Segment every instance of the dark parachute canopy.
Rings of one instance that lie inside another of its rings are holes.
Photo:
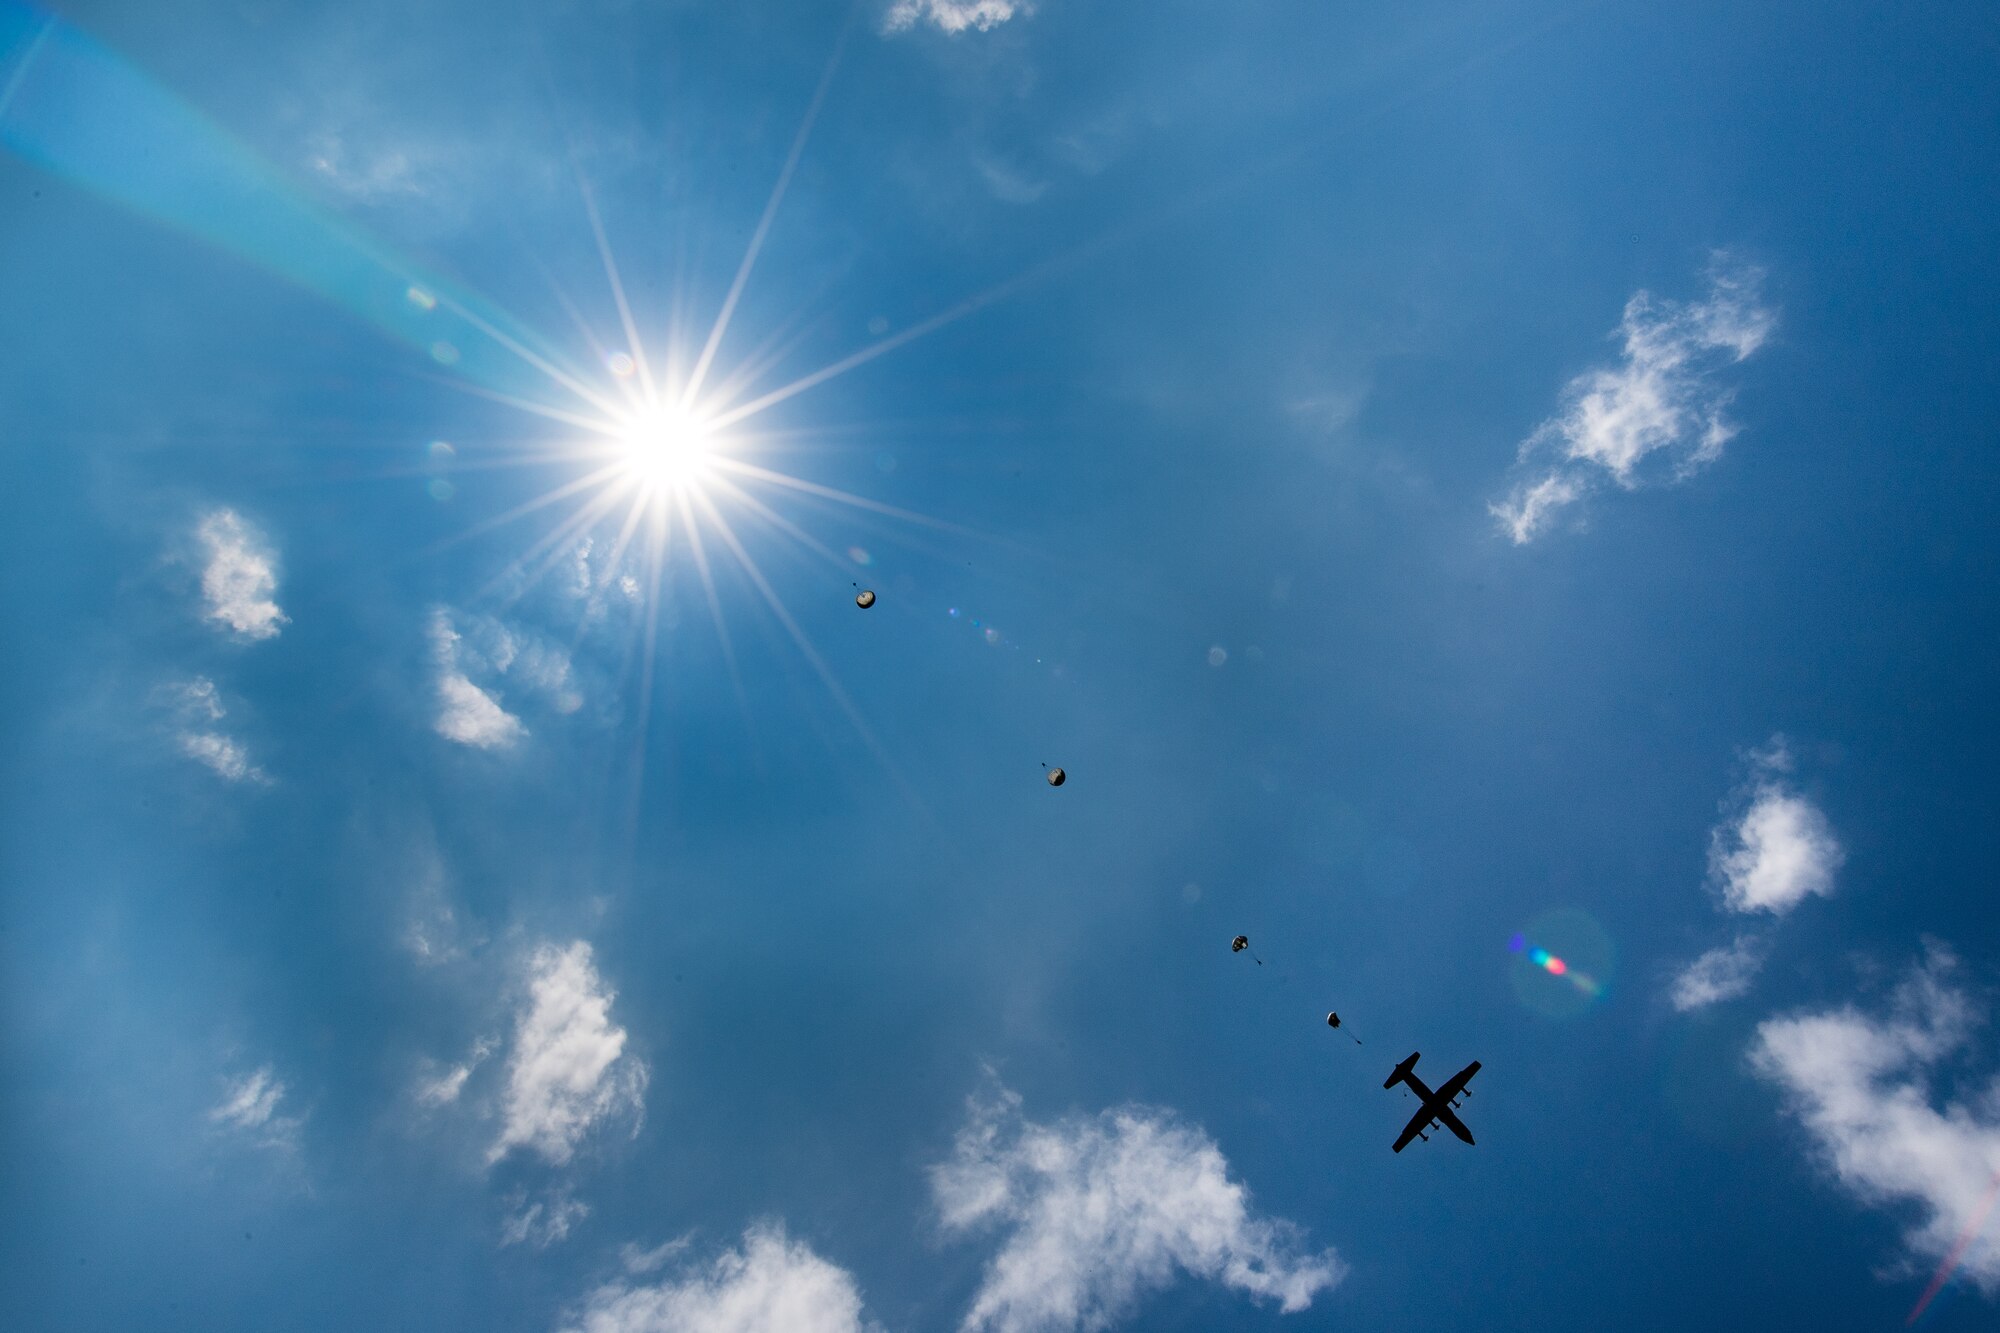
[[[1342,1021],[1337,1012],[1330,1011],[1327,1016],[1327,1023],[1329,1027],[1337,1030],[1342,1027]],[[1354,1040],[1357,1045],[1363,1044],[1359,1038],[1349,1031],[1348,1035]]]
[[[1232,952],[1240,952],[1246,949],[1248,945],[1248,938],[1244,935],[1238,935],[1231,941],[1231,946]]]

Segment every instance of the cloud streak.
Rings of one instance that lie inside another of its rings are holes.
[[[235,511],[223,507],[207,514],[197,524],[196,537],[207,555],[200,582],[207,607],[205,618],[225,627],[241,640],[256,641],[276,637],[288,620],[273,598],[277,588],[275,557],[262,536]]]
[[[1229,1179],[1227,1162],[1208,1136],[1159,1110],[1131,1107],[1043,1127],[1021,1118],[1019,1096],[1001,1089],[975,1100],[950,1158],[930,1170],[934,1198],[947,1231],[997,1225],[1006,1235],[961,1326],[969,1333],[1103,1329],[1130,1313],[1145,1293],[1166,1287],[1179,1271],[1276,1302],[1285,1313],[1300,1311],[1342,1279],[1346,1268],[1331,1250],[1309,1254],[1292,1224],[1251,1216],[1247,1188]]]
[[[1619,330],[1623,353],[1617,365],[1590,370],[1565,386],[1557,413],[1541,424],[1519,447],[1523,464],[1554,454],[1555,460],[1488,509],[1513,543],[1524,544],[1546,532],[1555,515],[1607,478],[1622,489],[1637,488],[1646,459],[1657,453],[1673,460],[1669,478],[1680,481],[1716,458],[1738,429],[1725,413],[1733,393],[1717,382],[1716,371],[1747,359],[1768,340],[1777,315],[1760,301],[1762,273],[1719,252],[1711,261],[1707,296],[1687,304],[1660,299],[1641,289],[1626,303]]]
[[[1946,1057],[1961,1049],[1982,1018],[1951,981],[1956,964],[1948,952],[1938,949],[1896,991],[1888,1017],[1870,1017],[1851,1007],[1772,1019],[1760,1025],[1751,1054],[1753,1069],[1783,1089],[1788,1105],[1836,1181],[1864,1205],[1915,1207],[1916,1218],[1903,1237],[1910,1256],[1932,1261],[1946,1256],[1974,1229],[2000,1168],[2000,1079],[1970,1097],[1935,1105],[1931,1077]],[[1982,1234],[1964,1246],[1960,1266],[1988,1295],[2000,1291],[2000,1239]]]

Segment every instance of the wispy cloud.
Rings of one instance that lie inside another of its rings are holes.
[[[1748,805],[1712,830],[1709,860],[1711,881],[1719,888],[1725,908],[1735,912],[1767,912],[1781,917],[1809,895],[1831,896],[1836,872],[1846,857],[1824,814],[1785,780],[1793,762],[1783,737],[1776,736],[1764,749],[1752,755],[1753,778],[1736,799]]]
[[[246,1075],[227,1081],[223,1098],[207,1115],[212,1123],[258,1146],[288,1153],[295,1151],[303,1118],[280,1113],[287,1086],[276,1077],[271,1066],[266,1065]]]
[[[455,630],[450,613],[441,606],[432,609],[429,631],[436,674],[435,687],[439,711],[433,724],[437,732],[448,740],[483,749],[508,748],[528,733],[519,718],[505,711],[496,699],[471,680],[460,664],[462,636]]]
[[[1678,973],[1672,983],[1670,999],[1676,1010],[1687,1012],[1746,994],[1763,962],[1765,946],[1755,936],[1740,936],[1730,944],[1712,949],[1702,954]]]
[[[894,0],[884,16],[882,27],[885,33],[894,33],[908,30],[922,22],[927,22],[950,35],[970,30],[988,31],[1019,15],[1025,17],[1034,13],[1034,6],[1027,0]]]
[[[2000,1168],[2000,1079],[1972,1098],[1935,1105],[1930,1076],[1947,1056],[1962,1048],[1974,1026],[1984,1019],[1950,982],[1955,960],[1937,948],[1896,993],[1888,1017],[1870,1017],[1850,1007],[1773,1019],[1761,1024],[1752,1052],[1753,1068],[1784,1089],[1790,1106],[1839,1183],[1865,1204],[1914,1204],[1919,1219],[1904,1235],[1909,1251],[1927,1260],[1945,1256],[1975,1227]],[[1961,1254],[1961,1269],[1989,1293],[2000,1291],[2000,1237],[1989,1234],[1974,1237]]]
[[[1582,498],[1593,483],[1605,477],[1627,490],[1638,486],[1643,461],[1659,452],[1674,460],[1669,476],[1678,481],[1717,457],[1737,429],[1725,413],[1733,392],[1716,382],[1716,370],[1745,360],[1768,340],[1777,315],[1760,301],[1762,273],[1720,252],[1711,259],[1707,297],[1689,305],[1661,299],[1641,290],[1627,302],[1619,330],[1624,352],[1618,365],[1590,371],[1572,380],[1563,391],[1560,409],[1521,444],[1523,463],[1554,454],[1557,459],[1488,508],[1514,543],[1522,545],[1545,531],[1556,512]]]
[[[254,641],[276,637],[288,619],[274,600],[277,584],[275,556],[262,536],[235,511],[223,507],[207,514],[197,523],[196,536],[206,554],[200,585],[207,605],[206,618],[226,627],[241,639]]]
[[[1179,1271],[1278,1302],[1285,1313],[1301,1310],[1344,1277],[1345,1267],[1332,1251],[1310,1254],[1292,1224],[1251,1216],[1247,1188],[1228,1179],[1228,1162],[1207,1135],[1161,1111],[1131,1106],[1043,1127],[1023,1119],[1018,1095],[997,1087],[975,1099],[950,1159],[930,1169],[933,1193],[946,1229],[958,1232],[988,1224],[1006,1229],[1003,1247],[989,1264],[963,1328],[1007,1333],[1102,1329],[1128,1314],[1144,1293],[1167,1286]]]
[[[740,1248],[726,1252],[704,1268],[655,1283],[638,1283],[628,1278],[604,1284],[591,1293],[565,1333],[868,1333],[878,1327],[863,1318],[863,1301],[852,1274],[818,1256],[806,1244],[788,1239],[781,1224],[759,1224],[747,1230]],[[656,1252],[632,1256],[650,1268],[668,1257]]]
[[[173,716],[173,737],[176,748],[185,756],[200,763],[227,781],[269,785],[269,776],[252,761],[247,747],[216,726],[228,714],[217,688],[210,678],[200,675],[191,680],[168,685],[155,692],[154,701],[169,709]]]
[[[527,997],[516,1016],[503,1103],[504,1129],[487,1154],[495,1162],[517,1147],[529,1148],[554,1165],[567,1162],[584,1136],[597,1125],[622,1113],[640,1114],[648,1075],[644,1063],[623,1053],[628,1034],[608,1018],[614,993],[607,989],[593,966],[591,946],[579,940],[563,948],[543,945],[528,958]]]
[[[424,1072],[420,1075],[411,1094],[419,1104],[431,1108],[443,1107],[457,1101],[471,1075],[497,1047],[498,1043],[490,1038],[483,1038],[476,1042],[468,1058],[462,1063],[446,1066],[434,1061],[426,1061]]]
[[[525,1191],[517,1191],[509,1198],[510,1214],[502,1223],[501,1246],[529,1244],[541,1250],[566,1239],[573,1227],[589,1216],[590,1207],[559,1188],[542,1199],[529,1203]]]

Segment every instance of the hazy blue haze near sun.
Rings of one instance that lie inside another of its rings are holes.
[[[327,224],[514,318],[612,388],[556,291],[610,349],[627,349],[577,182],[586,179],[655,368],[676,325],[699,351],[835,48],[825,100],[716,362],[718,381],[777,338],[776,387],[983,294],[979,308],[747,420],[771,468],[938,521],[932,527],[767,486],[755,493],[840,558],[823,561],[739,507],[735,530],[854,708],[850,717],[738,566],[710,540],[728,652],[681,545],[661,585],[647,686],[643,606],[609,583],[593,612],[571,592],[574,541],[532,582],[506,572],[575,502],[483,525],[595,467],[564,451],[583,432],[469,392],[455,369],[232,244],[150,219],[16,144],[44,11],[0,2],[0,384],[0,735],[0,1326],[25,1329],[567,1329],[600,1287],[686,1278],[768,1220],[853,1279],[867,1317],[889,1331],[959,1328],[1009,1230],[946,1227],[932,1170],[997,1085],[1050,1128],[1136,1103],[1207,1136],[1294,1256],[1336,1251],[1346,1274],[1297,1311],[1202,1275],[1144,1276],[1109,1326],[1154,1329],[1900,1328],[1938,1265],[1920,1198],[1845,1176],[1755,1052],[1774,1019],[1897,1011],[1894,991],[1940,945],[1970,1017],[1921,1094],[1966,1107],[1997,1173],[1994,906],[2000,539],[2000,16],[1990,4],[1035,3],[982,30],[870,3],[73,3],[59,18],[197,112]],[[1620,365],[1619,319],[1636,292],[1695,307],[1717,273],[1755,273],[1769,337],[1700,374],[1736,433],[1683,477],[1664,450],[1629,491],[1582,461],[1583,496],[1518,545],[1490,513],[1543,464],[1515,456],[1591,370]],[[493,1148],[537,950],[584,942],[642,1091],[608,1101],[567,1161]],[[1830,893],[1761,916],[1723,912],[1709,857],[1764,782],[1820,812],[1841,850]],[[1573,1016],[1538,1009],[1508,938],[1557,908],[1588,912],[1617,950],[1603,996]],[[528,656],[479,676],[524,732],[489,750],[440,734],[440,613],[479,655],[487,616]],[[226,510],[271,560],[281,622],[235,633],[205,617],[203,521]],[[1471,1149],[1441,1136],[1389,1153],[1411,1104],[1380,1081],[1413,1048],[1434,1083],[1476,1057]],[[1681,968],[1748,931],[1764,957],[1746,993],[1681,1013],[1668,998]],[[1988,1328],[2000,1296],[1995,1222],[1918,1326]],[[565,1235],[506,1241],[510,1219],[581,1203]],[[443,1105],[412,1090],[492,1044]],[[221,1110],[265,1068],[283,1095],[234,1117]],[[692,1236],[683,1252],[628,1273],[622,1253]],[[511,393],[578,405],[523,365]],[[1789,770],[1754,757],[1782,735]]]

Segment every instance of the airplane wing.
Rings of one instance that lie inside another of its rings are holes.
[[[1413,1116],[1395,1142],[1393,1148],[1394,1152],[1399,1153],[1425,1128],[1432,1122],[1433,1117],[1428,1110],[1421,1109]]]
[[[1448,1103],[1440,1102],[1435,1110],[1435,1114],[1439,1122],[1449,1129],[1460,1139],[1469,1145],[1475,1142],[1469,1130],[1449,1107]]]
[[[1474,1061],[1451,1078],[1437,1090],[1435,1097],[1442,1102],[1449,1103],[1458,1097],[1465,1089],[1470,1080],[1481,1068],[1480,1061]]]

